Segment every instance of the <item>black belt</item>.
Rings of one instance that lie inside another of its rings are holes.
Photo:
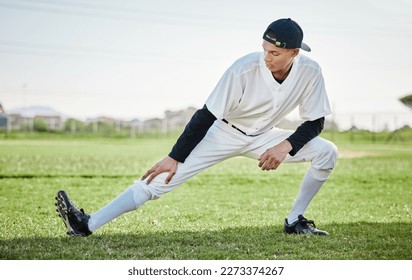
[[[229,125],[233,128],[237,130],[243,134],[247,136],[249,136],[253,137],[258,136],[262,134],[264,133],[260,133],[256,135],[249,135],[245,132],[238,128],[232,124],[228,124],[230,123],[225,119],[222,119],[223,122]]]

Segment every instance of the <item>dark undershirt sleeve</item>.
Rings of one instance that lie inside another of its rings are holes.
[[[169,155],[172,158],[178,161],[183,163],[192,151],[204,137],[209,129],[213,124],[216,118],[207,108],[204,104],[203,108],[196,111],[173,147]]]
[[[289,153],[292,157],[293,156],[307,143],[312,139],[320,134],[323,129],[324,125],[324,117],[311,121],[307,121],[300,125],[293,134],[285,140],[289,141],[293,148]]]

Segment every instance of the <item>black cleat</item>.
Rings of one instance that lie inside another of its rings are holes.
[[[291,224],[288,224],[287,218],[286,220],[285,218],[284,231],[287,234],[310,234],[328,236],[329,234],[328,232],[320,230],[317,229],[313,220],[309,220],[302,216],[302,215],[298,215],[298,220]]]
[[[83,209],[77,208],[71,201],[65,191],[62,190],[58,192],[56,197],[57,203],[55,204],[57,207],[56,211],[59,213],[59,217],[61,217],[67,229],[67,234],[73,236],[81,236],[85,237],[93,233],[88,229],[88,223],[90,215],[86,214]]]

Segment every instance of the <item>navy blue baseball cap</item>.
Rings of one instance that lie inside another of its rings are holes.
[[[310,52],[311,48],[306,44],[302,42],[303,38],[303,31],[301,27],[294,21],[290,18],[279,19],[273,22],[269,25],[263,35],[263,39],[277,46],[277,47],[289,49],[300,48],[306,51]]]

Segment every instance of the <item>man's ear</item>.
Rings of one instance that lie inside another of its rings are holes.
[[[296,49],[292,49],[292,57],[295,57],[299,54],[300,50],[299,48],[294,48]]]

